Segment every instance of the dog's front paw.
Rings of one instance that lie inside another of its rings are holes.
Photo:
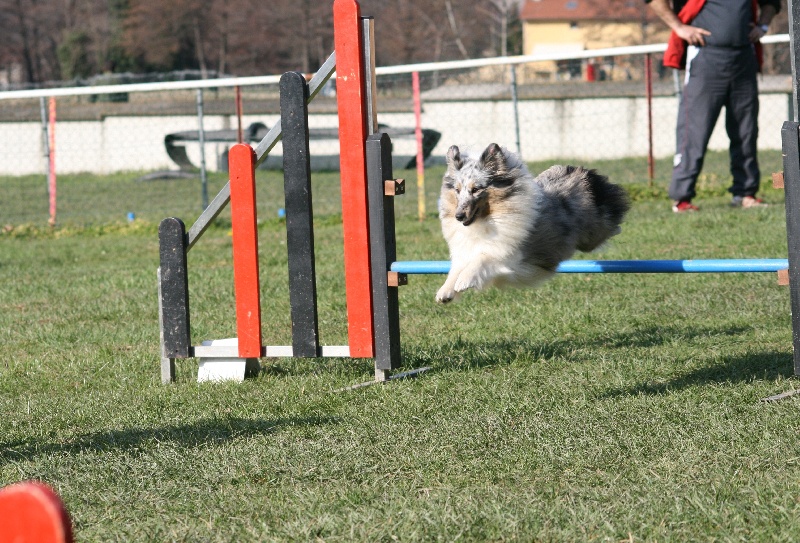
[[[436,295],[435,299],[437,303],[442,303],[442,304],[450,302],[454,300],[456,296],[456,292],[447,285],[443,285],[439,290]]]
[[[458,279],[454,285],[454,289],[456,293],[461,293],[471,288],[478,288],[480,286],[474,277],[466,277],[462,274]]]

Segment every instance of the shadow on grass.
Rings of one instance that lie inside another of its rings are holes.
[[[470,341],[460,338],[445,344],[406,355],[406,367],[429,366],[441,371],[461,371],[508,365],[520,361],[555,360],[559,359],[587,363],[593,358],[601,359],[614,351],[629,349],[646,349],[674,345],[676,354],[682,352],[683,348],[699,342],[713,343],[715,337],[722,338],[743,335],[751,331],[751,327],[709,327],[650,326],[623,332],[588,336],[579,336],[542,342],[534,339],[518,338],[489,342]],[[781,351],[767,351],[728,358],[677,376],[673,376],[607,392],[605,396],[648,394],[660,394],[668,391],[714,383],[728,383],[764,380],[769,381],[793,376],[792,357]]]
[[[749,354],[741,357],[734,357],[672,377],[666,379],[649,381],[629,387],[625,387],[609,390],[600,396],[605,398],[624,396],[651,395],[659,395],[690,388],[713,384],[750,382],[755,381],[774,381],[780,378],[794,377],[792,358],[784,352],[772,351],[769,352]]]
[[[171,442],[187,448],[225,442],[235,439],[274,433],[282,428],[294,427],[318,426],[337,422],[337,418],[320,416],[269,420],[256,420],[233,417],[227,418],[205,419],[189,424],[155,428],[136,428],[121,430],[101,431],[77,436],[62,442],[49,442],[45,440],[31,439],[8,443],[0,442],[0,463],[16,460],[28,460],[36,456],[57,453],[74,454],[84,452],[103,452],[113,450],[128,451],[141,454],[152,443]]]
[[[725,337],[739,336],[752,330],[752,327],[730,327],[718,328],[708,327],[648,326],[642,328],[586,339],[586,345],[594,347],[627,348],[648,348],[672,344],[683,345],[702,338]]]
[[[589,332],[585,336],[579,335],[547,341],[518,337],[497,341],[469,340],[459,336],[448,342],[420,349],[413,353],[405,353],[406,366],[432,365],[441,370],[456,370],[509,364],[520,358],[534,360],[548,360],[560,358],[584,360],[593,350],[610,349],[650,348],[673,344],[683,346],[702,338],[737,336],[751,331],[750,327],[705,328],[672,326],[649,326],[623,332],[598,334]]]
[[[259,374],[265,376],[290,379],[299,375],[311,375],[323,373],[340,372],[354,377],[371,373],[374,368],[374,360],[367,358],[344,358],[326,357],[324,358],[275,358],[266,360],[262,359]]]

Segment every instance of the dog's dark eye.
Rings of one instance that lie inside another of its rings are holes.
[[[480,193],[483,189],[483,187],[475,186],[474,186],[469,189],[470,194],[473,195]]]

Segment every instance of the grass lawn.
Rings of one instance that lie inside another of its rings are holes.
[[[458,303],[442,307],[432,302],[442,276],[414,276],[400,292],[404,367],[433,367],[419,378],[345,392],[336,390],[372,378],[372,360],[264,360],[261,375],[242,384],[197,384],[197,360],[179,361],[176,384],[160,384],[156,284],[158,219],[144,213],[131,225],[115,210],[83,224],[65,224],[52,231],[40,226],[11,225],[0,236],[0,486],[27,479],[45,480],[61,494],[74,520],[76,541],[795,541],[800,524],[800,416],[800,399],[766,404],[762,398],[800,386],[793,376],[789,292],[770,274],[599,275],[564,274],[536,290],[493,290],[465,295]],[[664,194],[670,161],[659,161],[654,187],[642,181],[643,160],[590,164],[627,187],[635,200],[621,235],[592,259],[781,258],[786,256],[784,194],[769,187],[769,173],[781,169],[779,152],[762,156],[766,209],[735,210],[728,207],[726,154],[710,155],[700,187],[700,214],[675,216]],[[193,342],[235,336],[229,219],[223,215],[189,253]],[[315,175],[317,270],[322,344],[346,345],[340,217],[335,207],[338,175]],[[284,225],[270,209],[280,204],[279,189],[259,187],[259,198],[273,189],[259,228],[265,341],[273,346],[291,344]],[[398,199],[398,260],[444,260],[448,256],[434,211],[441,168],[428,175],[428,219],[418,222],[414,188]],[[416,172],[395,172],[413,185]],[[113,198],[131,201],[119,184]]]

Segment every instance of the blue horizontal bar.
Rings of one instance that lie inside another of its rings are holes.
[[[788,259],[709,259],[707,260],[609,260],[605,261],[575,260],[562,262],[556,270],[560,273],[722,273],[745,272],[775,272],[779,270],[788,269]],[[450,261],[398,261],[391,264],[391,271],[408,274],[447,274],[450,269]]]

